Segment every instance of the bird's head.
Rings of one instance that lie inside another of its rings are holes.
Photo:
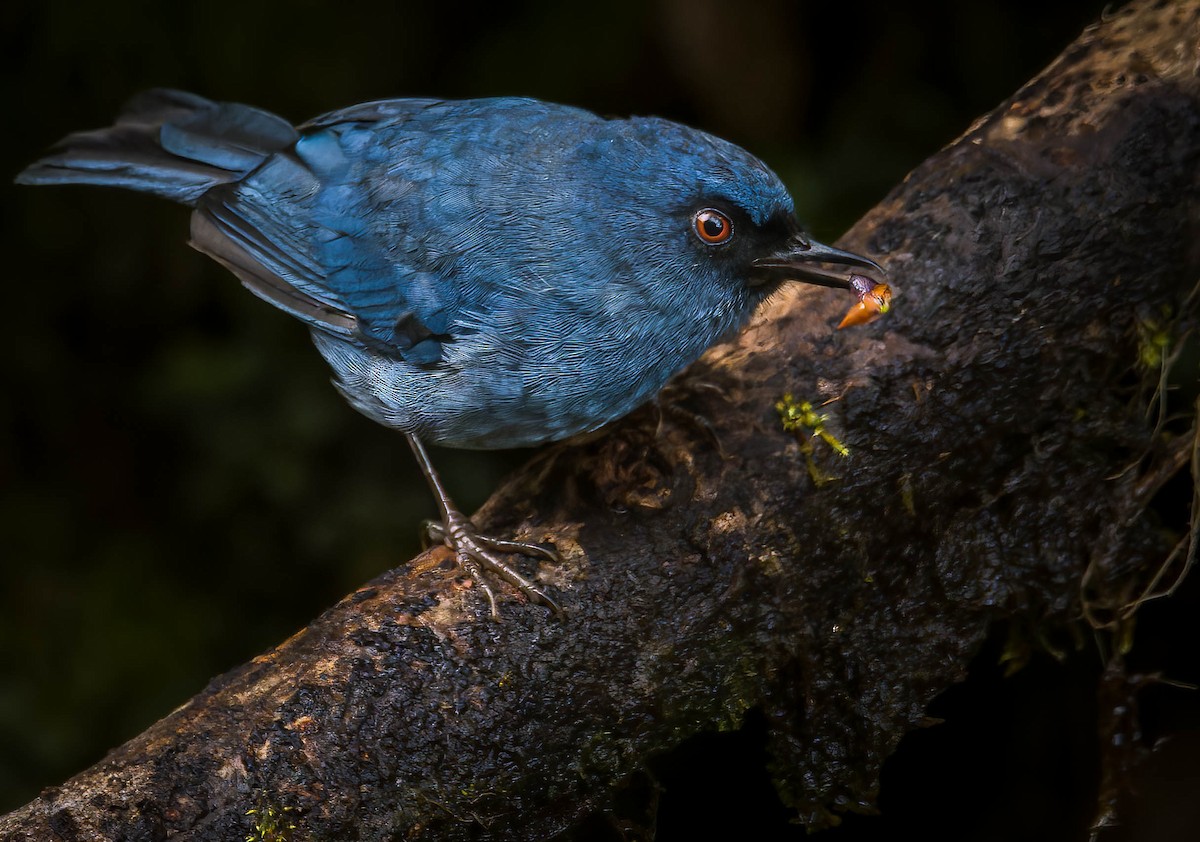
[[[624,122],[625,165],[630,168],[627,182],[641,205],[669,210],[657,220],[662,241],[675,243],[674,253],[690,264],[691,270],[709,275],[752,306],[789,280],[849,290],[864,299],[863,283],[867,281],[868,291],[887,290],[883,285],[873,286],[859,272],[883,276],[882,268],[869,258],[823,244],[808,236],[796,221],[793,200],[779,178],[763,162],[740,147],[703,132],[658,118],[635,118]]]

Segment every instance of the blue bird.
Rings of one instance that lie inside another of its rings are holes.
[[[645,403],[712,344],[743,326],[757,305],[788,279],[865,292],[852,266],[882,272],[872,260],[818,243],[805,235],[794,220],[793,200],[774,172],[745,150],[703,132],[659,118],[604,119],[581,109],[521,98],[463,100],[403,99],[369,102],[329,113],[297,127],[266,111],[170,90],[152,90],[132,99],[111,128],[70,135],[16,178],[20,184],[106,184],[151,193],[191,206],[191,245],[230,269],[250,291],[307,324],[342,396],[365,416],[405,434],[438,502],[442,524],[436,533],[485,593],[496,618],[496,597],[482,570],[508,581],[530,599],[558,611],[557,603],[500,556],[509,553],[556,558],[547,548],[487,537],[457,509],[434,470],[423,442],[471,450],[530,446],[590,433]]]

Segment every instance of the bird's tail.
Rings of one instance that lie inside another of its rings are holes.
[[[128,102],[115,124],[109,128],[71,134],[58,143],[49,154],[20,173],[15,181],[24,184],[91,184],[121,187],[146,192],[193,206],[214,185],[240,179],[272,153],[292,145],[298,137],[294,128],[281,117],[237,103],[218,103],[180,91],[157,89],[141,93]]]

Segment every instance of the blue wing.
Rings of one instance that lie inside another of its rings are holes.
[[[276,153],[242,180],[212,188],[199,200],[192,228],[193,245],[226,265],[256,294],[323,331],[356,340],[419,365],[435,363],[457,332],[471,330],[472,315],[486,310],[489,287],[512,283],[523,262],[523,254],[498,255],[489,263],[486,253],[492,227],[525,212],[513,206],[522,191],[496,190],[496,183],[514,184],[525,175],[511,172],[513,158],[498,153],[533,119],[589,124],[599,119],[585,112],[524,100],[485,100],[451,103],[428,100],[392,100],[360,105],[332,113],[301,127],[301,136],[292,148]]]

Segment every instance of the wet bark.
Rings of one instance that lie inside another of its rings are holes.
[[[711,352],[693,371],[685,402],[712,422],[715,438],[667,407],[640,412],[594,442],[544,453],[491,500],[477,519],[493,532],[555,542],[564,558],[535,572],[568,613],[566,623],[504,591],[502,624],[491,622],[479,590],[456,578],[443,550],[434,550],[364,586],[272,651],[216,679],[201,694],[99,763],[0,820],[3,839],[242,839],[275,811],[298,839],[542,839],[596,810],[652,756],[701,731],[736,728],[751,708],[765,715],[780,793],[813,826],[874,803],[881,765],[905,733],[924,725],[927,703],[958,680],[995,620],[1122,632],[1133,602],[1168,560],[1164,587],[1191,550],[1187,534],[1174,546],[1144,513],[1158,489],[1194,463],[1194,407],[1161,415],[1172,354],[1200,311],[1200,2],[1140,2],[1089,29],[1051,67],[910,175],[841,242],[882,259],[896,294],[892,313],[869,328],[832,331],[848,301],[819,290],[793,289],[774,299],[744,334]],[[845,457],[812,429],[785,432],[777,407],[784,395],[819,406],[824,431],[850,448]]]

